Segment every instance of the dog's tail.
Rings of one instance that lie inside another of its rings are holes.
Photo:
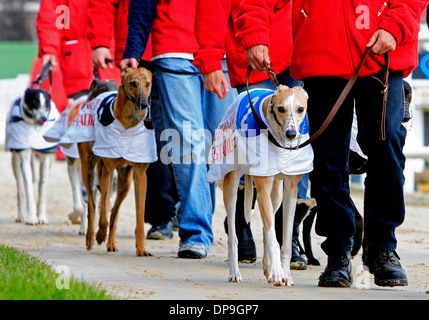
[[[244,210],[246,223],[250,223],[251,218],[252,214],[253,190],[253,181],[251,177],[252,176],[245,175],[245,186],[244,197],[245,195],[244,204]]]

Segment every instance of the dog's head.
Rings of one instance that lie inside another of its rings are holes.
[[[280,139],[286,141],[286,139],[290,141],[294,140],[298,135],[300,131],[300,127],[305,118],[307,107],[308,96],[306,92],[303,88],[298,86],[296,87],[290,88],[284,85],[281,85],[276,88],[273,96],[267,103],[265,110],[265,116],[273,132],[277,134]]]
[[[27,88],[21,101],[21,113],[24,120],[29,123],[35,123],[33,124],[43,125],[48,118],[51,108],[51,99],[50,94],[46,91],[41,89]]]
[[[91,84],[90,89],[90,93],[88,96],[87,101],[89,101],[93,99],[97,96],[105,92],[112,91],[116,91],[118,90],[118,86],[116,82],[112,80],[103,81],[99,79],[95,78]]]
[[[121,73],[121,87],[124,92],[127,99],[131,101],[135,108],[135,110],[139,115],[145,114],[150,103],[150,96],[152,84],[152,72],[147,69],[143,67],[140,67],[136,69],[130,68],[125,68]]]

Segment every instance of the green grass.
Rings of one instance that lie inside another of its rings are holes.
[[[4,245],[0,245],[0,300],[111,300],[115,298],[110,296],[103,290],[99,286],[91,285],[76,280],[71,276],[67,282],[64,273],[55,273],[51,267],[46,262],[31,256],[26,253]],[[69,289],[66,288],[68,283]]]
[[[0,41],[0,79],[15,78],[19,74],[26,74],[30,73],[31,68],[35,58],[37,57],[38,51],[38,44],[34,42],[10,41]]]

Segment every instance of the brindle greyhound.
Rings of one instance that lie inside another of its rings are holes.
[[[118,251],[115,242],[115,235],[119,209],[131,186],[131,180],[134,174],[135,199],[136,203],[136,227],[135,232],[137,256],[146,256],[151,255],[145,250],[144,241],[144,213],[147,181],[146,173],[149,163],[140,163],[126,160],[122,157],[118,158],[97,157],[92,149],[96,142],[79,143],[78,147],[82,165],[82,179],[88,194],[88,228],[86,238],[86,245],[88,250],[92,249],[94,241],[94,230],[95,208],[93,184],[94,180],[94,169],[97,164],[97,174],[101,196],[99,229],[95,237],[99,245],[107,238],[107,228],[108,224],[107,213],[111,189],[113,181],[113,171],[117,168],[118,174],[116,199],[111,212],[109,234],[107,245],[107,251],[112,252]],[[140,67],[136,69],[127,68],[121,71],[121,83],[116,98],[113,103],[112,110],[114,118],[119,121],[125,130],[138,126],[146,118],[148,111],[148,103],[151,90],[152,72],[146,68]]]

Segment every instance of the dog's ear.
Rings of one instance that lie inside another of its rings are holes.
[[[306,99],[310,98],[309,97],[308,94],[304,89],[302,86],[296,86],[295,88],[294,86],[294,90],[296,88],[297,90],[301,92]]]
[[[121,70],[121,77],[125,76],[128,72],[128,68],[125,68]]]
[[[99,84],[99,80],[98,79],[94,79],[91,84],[90,86],[90,90],[91,92],[95,92],[97,89]]]

